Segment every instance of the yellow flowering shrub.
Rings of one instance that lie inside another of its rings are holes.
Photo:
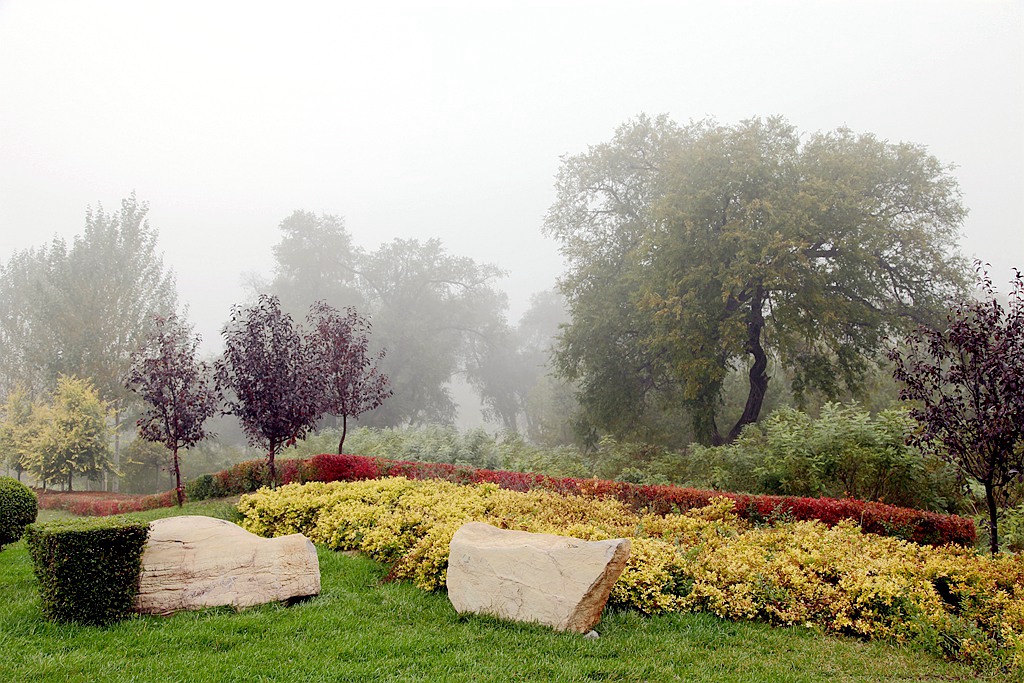
[[[391,566],[391,578],[411,580],[426,591],[444,587],[450,538],[467,521],[482,521],[502,528],[574,536],[588,541],[630,536],[633,548],[626,567],[611,593],[610,604],[650,613],[704,610],[730,619],[760,619],[779,624],[812,626],[825,631],[867,638],[922,639],[952,659],[1024,668],[1024,559],[1017,556],[986,557],[958,546],[934,547],[863,533],[853,521],[830,527],[811,520],[759,528],[737,517],[732,499],[717,498],[704,508],[669,515],[638,514],[616,499],[563,495],[541,490],[515,492],[489,484],[461,485],[439,480],[410,480],[400,477],[352,482],[294,484],[243,496],[239,504],[245,529],[267,536],[299,532],[333,549],[359,550]]]
[[[633,608],[647,614],[685,610],[685,599],[692,590],[693,583],[689,563],[678,551],[678,545],[662,539],[641,537],[632,539],[630,557],[619,579],[613,587],[609,601],[614,606]]]

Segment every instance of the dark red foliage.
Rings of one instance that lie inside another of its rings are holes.
[[[980,263],[976,263],[983,299],[958,304],[950,311],[944,329],[920,328],[906,338],[905,349],[895,349],[889,354],[894,363],[894,376],[903,383],[901,398],[911,402],[911,413],[923,427],[913,439],[920,448],[931,451],[983,485],[989,514],[990,548],[993,553],[998,552],[997,497],[1006,485],[1021,479],[1024,472],[1024,377],[1024,277],[1017,271],[1007,310],[1003,309],[990,280]]]
[[[356,456],[329,454],[315,455],[307,461],[310,465],[310,480],[317,481],[355,481],[379,478],[382,474],[377,461],[373,459]]]
[[[216,411],[219,398],[211,383],[209,365],[197,359],[197,350],[200,339],[174,314],[167,317],[154,317],[154,331],[146,339],[142,347],[132,355],[132,364],[126,379],[126,387],[139,395],[147,405],[137,423],[139,434],[145,440],[163,444],[171,453],[171,470],[175,477],[178,505],[183,504],[185,498],[180,473],[179,449],[187,449],[206,438],[205,423]]]
[[[388,476],[401,476],[417,480],[437,479],[459,483],[493,483],[504,489],[519,491],[539,489],[564,494],[616,498],[635,510],[663,514],[704,507],[715,497],[726,497],[735,500],[738,516],[758,524],[770,524],[781,521],[817,520],[831,527],[844,519],[858,522],[863,531],[933,545],[953,543],[970,546],[977,540],[973,520],[953,515],[946,515],[851,499],[806,498],[737,494],[670,486],[640,485],[617,481],[552,477],[532,473],[486,470],[451,464],[395,460],[349,455],[321,454],[308,459],[284,461],[281,472],[291,472],[289,481],[356,481]],[[249,492],[269,483],[267,470],[263,461],[251,461],[214,475],[226,495]]]
[[[344,315],[324,302],[318,301],[311,308],[307,318],[311,330],[310,339],[318,366],[317,373],[323,383],[324,401],[322,408],[323,413],[342,417],[342,430],[337,453],[342,454],[349,420],[378,407],[392,395],[388,377],[379,371],[377,364],[384,358],[384,350],[374,357],[369,354],[370,323],[352,307],[347,308]]]
[[[314,350],[301,329],[293,324],[291,317],[282,311],[277,297],[261,295],[257,303],[250,307],[233,307],[230,321],[223,331],[225,351],[216,368],[217,387],[225,394],[227,412],[238,418],[250,444],[268,450],[267,461],[271,481],[277,481],[275,456],[284,447],[304,437],[323,414],[323,398],[322,381],[317,375],[317,362]]]

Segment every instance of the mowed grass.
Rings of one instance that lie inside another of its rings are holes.
[[[103,628],[55,624],[42,619],[34,576],[24,541],[0,551],[0,681],[115,681],[119,682],[270,681],[690,681],[785,682],[1014,680],[1007,677],[981,678],[966,667],[946,663],[919,649],[827,637],[803,628],[776,629],[762,624],[729,622],[710,615],[672,615],[649,618],[630,612],[606,611],[596,641],[539,627],[457,615],[443,593],[427,594],[406,583],[381,583],[387,569],[367,559],[318,548],[323,588],[320,596],[291,606],[269,605],[237,612],[223,609],[133,619]],[[183,513],[230,517],[232,508],[228,503],[206,502],[187,505]],[[147,519],[179,513],[169,508],[131,516]]]

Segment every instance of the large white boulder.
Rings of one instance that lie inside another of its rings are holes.
[[[488,524],[473,522],[460,527],[451,541],[447,578],[448,595],[457,612],[486,614],[517,621],[540,623],[561,630],[587,633],[597,624],[612,587],[624,568],[630,553],[630,539],[586,541],[570,537],[498,529]]]
[[[321,586],[319,566],[315,548],[305,536],[298,534],[269,539],[259,537],[226,520],[200,516],[181,516],[157,520],[151,523],[149,539],[142,560],[143,567],[136,607],[142,614],[167,614],[177,611],[219,606],[232,606],[238,608],[319,594]]]

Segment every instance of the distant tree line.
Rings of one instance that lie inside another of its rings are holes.
[[[138,201],[134,193],[122,201],[119,212],[106,212],[102,206],[86,211],[85,230],[70,243],[56,237],[50,244],[15,253],[0,268],[0,396],[24,389],[33,402],[53,394],[61,377],[86,378],[110,410],[113,427],[112,471],[120,466],[120,428],[136,407],[123,382],[133,352],[152,329],[154,316],[169,315],[178,307],[174,276],[165,268],[157,248],[157,232],[147,223],[148,204]],[[110,482],[117,490],[117,477]]]
[[[298,316],[318,299],[338,309],[354,307],[371,319],[374,331],[371,351],[386,348],[389,352],[381,361],[381,371],[390,377],[395,396],[365,417],[364,424],[382,427],[430,424],[453,424],[458,410],[452,391],[452,380],[464,381],[477,391],[486,415],[507,431],[528,431],[550,439],[563,428],[555,424],[545,425],[545,409],[558,385],[547,380],[547,351],[566,316],[559,296],[550,292],[535,295],[531,309],[517,327],[506,320],[507,296],[496,284],[503,273],[498,268],[449,253],[438,240],[396,239],[369,253],[355,245],[341,218],[298,210],[280,223],[281,239],[274,248],[275,270],[271,278],[254,278],[251,284],[252,295],[271,294],[280,298],[283,310]]]

